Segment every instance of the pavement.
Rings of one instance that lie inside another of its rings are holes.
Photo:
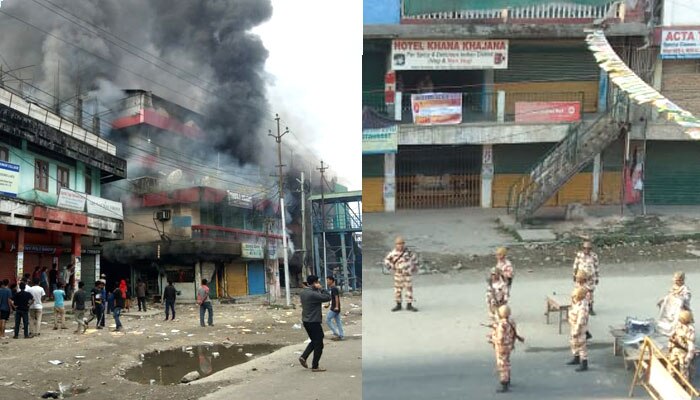
[[[304,369],[297,360],[308,343],[301,343],[285,347],[270,354],[224,370],[190,384],[191,385],[219,385],[219,390],[200,399],[205,400],[254,399],[317,400],[328,398],[342,400],[354,400],[362,398],[362,343],[361,324],[345,326],[346,339],[338,342],[328,340],[332,332],[326,331],[323,355],[319,364],[326,372],[313,372],[309,369]]]
[[[377,267],[365,272],[365,285],[363,293],[363,399],[493,399],[505,397],[494,392],[498,384],[492,347],[485,340],[490,330],[479,325],[487,320],[485,297],[484,271],[467,271],[462,273],[419,276],[415,278],[415,305],[421,310],[416,313],[389,311],[393,304],[392,278],[381,274]],[[556,315],[552,324],[546,325],[543,313],[545,296],[552,293],[568,294],[572,287],[570,269],[544,269],[528,273],[516,271],[511,302],[519,333],[526,338],[526,344],[518,344],[511,358],[513,370],[511,399],[626,399],[633,372],[624,370],[622,358],[612,355],[612,339],[608,332],[608,326],[622,324],[627,316],[651,319],[657,315],[656,300],[667,292],[674,269],[687,270],[687,282],[691,288],[700,286],[700,271],[696,262],[677,261],[672,263],[623,264],[603,270],[600,287],[596,294],[596,316],[591,317],[590,328],[593,338],[589,345],[590,372],[578,373],[564,363],[571,358],[565,324],[563,334],[558,334]],[[640,387],[635,393],[637,398],[649,398]]]

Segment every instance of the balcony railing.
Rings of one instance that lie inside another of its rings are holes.
[[[586,113],[597,112],[597,99],[587,99],[584,92],[515,92],[502,91],[498,92],[462,92],[462,123],[494,123],[520,121],[531,122],[533,118],[527,118],[527,113],[516,109],[517,103],[577,103],[580,116]],[[401,96],[400,117],[394,116],[395,105],[387,106],[384,102],[384,93],[363,93],[363,106],[368,106],[383,115],[394,118],[404,124],[413,124],[413,116],[410,93],[402,93]],[[551,122],[557,122],[553,118]]]
[[[234,228],[230,228],[208,225],[192,225],[192,239],[206,239],[216,241],[252,243],[264,244],[266,236],[265,232],[254,231]],[[282,236],[278,234],[270,233],[268,237],[272,240],[277,239],[281,240]]]
[[[544,0],[521,1],[523,5],[514,7],[507,4],[509,2],[488,0],[478,1],[455,1],[449,2],[404,0],[402,6],[402,22],[407,23],[437,22],[444,21],[474,21],[495,23],[502,22],[520,22],[525,23],[534,21],[549,20],[560,22],[580,23],[589,22],[597,19],[620,18],[625,9],[619,6],[619,1],[609,0],[601,0],[587,4],[579,4],[575,1],[568,3],[555,2],[547,4]]]

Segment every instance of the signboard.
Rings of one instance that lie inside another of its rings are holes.
[[[277,254],[277,246],[278,245],[270,243],[268,247],[268,251],[269,255],[268,254],[269,259],[275,259],[279,258]]]
[[[244,194],[234,192],[227,190],[227,197],[229,205],[238,207],[242,208],[251,209],[253,208],[253,204],[252,197]]]
[[[660,57],[663,59],[700,59],[700,29],[678,30],[669,30],[663,29],[661,39],[661,48]]]
[[[81,212],[85,212],[86,195],[71,190],[63,187],[61,187],[59,193],[57,204],[57,207]]]
[[[24,272],[23,268],[24,260],[24,252],[18,252],[17,255],[17,263],[16,267],[17,275],[17,279],[19,279],[23,276]]]
[[[436,125],[459,124],[462,120],[462,93],[427,93],[425,94],[415,94],[411,95],[411,100],[414,123],[418,125]]]
[[[396,153],[398,146],[398,127],[395,125],[385,128],[373,129],[366,129],[362,131],[362,154],[373,154]]]
[[[515,122],[574,122],[581,120],[581,104],[578,102],[515,102]]]
[[[20,166],[18,165],[0,161],[0,195],[3,195],[12,197],[16,197],[18,193],[19,187],[19,178]]]
[[[263,246],[257,244],[247,243],[241,243],[241,254],[242,258],[257,259],[263,259],[264,257]]]
[[[122,203],[113,201],[90,195],[87,195],[87,213],[112,218],[123,220],[123,212]]]
[[[391,70],[463,70],[486,69],[507,69],[508,47],[508,40],[392,40]]]

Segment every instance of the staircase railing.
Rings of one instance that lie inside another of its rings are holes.
[[[521,221],[525,218],[530,216],[564,185],[568,181],[612,141],[617,135],[618,130],[610,112],[599,116],[590,124],[584,125],[580,123],[571,125],[565,137],[551,149],[520,179],[509,188],[507,209],[509,213],[514,210],[516,220]],[[611,130],[611,124],[615,125],[615,130]]]

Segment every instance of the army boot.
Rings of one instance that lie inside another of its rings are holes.
[[[394,312],[399,311],[402,309],[402,304],[397,302],[396,306],[390,311]]]
[[[591,335],[589,331],[586,331],[586,340],[592,339],[593,336]]]
[[[578,372],[587,371],[588,369],[588,363],[587,359],[583,359],[585,360],[581,360],[581,364],[580,365],[576,370]]]
[[[579,355],[575,355],[572,360],[566,363],[568,365],[579,365],[581,360]]]
[[[418,310],[412,306],[412,303],[408,303],[406,309],[409,311],[417,312]]]
[[[500,388],[497,389],[497,392],[500,393],[504,393],[509,391],[509,382],[505,381],[507,382],[500,382],[501,384]]]

